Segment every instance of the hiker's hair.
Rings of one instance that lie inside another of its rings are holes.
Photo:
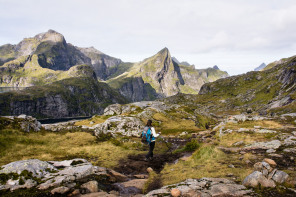
[[[148,120],[146,126],[151,127],[152,127],[152,120]]]

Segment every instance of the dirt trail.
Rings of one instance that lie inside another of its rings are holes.
[[[162,154],[154,155],[153,159],[149,161],[145,161],[145,155],[131,155],[126,159],[124,159],[120,161],[120,165],[115,168],[115,171],[117,171],[126,175],[147,174],[147,168],[150,167],[155,171],[158,173],[161,171],[166,163],[171,163],[173,162],[182,156],[182,154],[176,154],[169,153],[165,154]]]

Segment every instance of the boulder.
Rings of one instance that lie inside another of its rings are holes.
[[[102,133],[110,133],[114,134],[118,133],[127,136],[139,136],[142,131],[143,127],[144,129],[144,124],[140,119],[136,117],[118,116],[113,116],[106,120],[105,122],[98,125],[97,124],[94,132],[96,136],[98,136]]]
[[[259,180],[263,177],[264,177],[262,173],[258,171],[255,171],[249,175],[244,179],[242,183],[244,186],[251,187],[257,187],[259,183]]]
[[[144,186],[147,181],[147,179],[132,179],[134,180],[130,180],[126,182],[121,183],[125,188],[129,187],[133,187],[139,189],[141,191],[143,190]]]
[[[121,105],[119,104],[114,104],[107,106],[104,110],[104,115],[112,115],[110,116],[116,115],[120,115],[122,111],[121,109]]]
[[[271,159],[266,158],[265,157],[263,161],[269,164],[270,166],[275,167],[277,165],[275,161]]]
[[[113,170],[108,170],[108,172],[110,175],[110,176],[114,178],[116,182],[123,182],[128,180],[128,177],[123,174],[120,173]]]
[[[56,171],[57,169],[53,166],[47,162],[38,160],[39,159],[32,159],[28,160],[16,161],[8,164],[1,167],[0,173],[4,173],[7,174],[12,173],[16,173],[20,175],[23,171],[27,171],[32,174],[33,177],[41,178],[52,171]]]
[[[281,184],[283,183],[288,179],[289,175],[286,173],[282,171],[278,170],[277,170],[272,177],[272,179],[276,182]]]
[[[91,193],[98,192],[99,190],[98,186],[98,182],[96,181],[90,181],[81,185],[81,188],[86,190],[86,193]]]

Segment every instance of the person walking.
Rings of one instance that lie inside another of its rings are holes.
[[[147,127],[150,129],[150,133],[151,135],[149,143],[148,141],[149,145],[149,151],[147,155],[146,156],[146,160],[151,160],[153,157],[153,151],[155,147],[155,138],[157,138],[161,133],[160,131],[159,134],[156,134],[155,129],[152,125],[152,120],[148,120],[146,126]],[[148,132],[149,134],[149,131]]]

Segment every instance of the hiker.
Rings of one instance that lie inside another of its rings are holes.
[[[146,156],[146,160],[150,159],[150,161],[153,157],[153,152],[155,145],[155,138],[159,136],[161,133],[160,131],[159,134],[156,134],[154,127],[152,125],[152,120],[148,120],[144,130],[147,129],[148,136],[149,135],[150,135],[147,139],[149,146],[149,151],[147,155]],[[150,128],[150,133],[149,131]]]

